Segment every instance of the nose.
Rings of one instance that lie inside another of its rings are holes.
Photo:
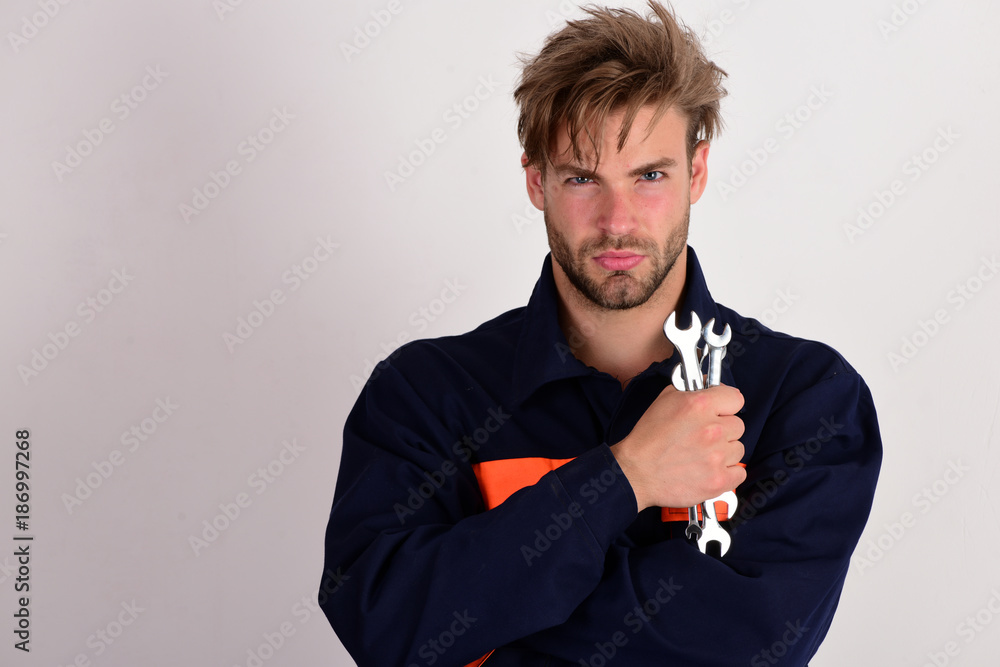
[[[607,188],[602,195],[598,225],[605,234],[612,236],[626,235],[634,232],[637,227],[637,220],[635,207],[628,192],[619,188]]]

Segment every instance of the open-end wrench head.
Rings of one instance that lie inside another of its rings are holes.
[[[696,349],[702,334],[702,328],[700,319],[694,310],[691,314],[691,325],[686,329],[681,329],[676,326],[676,311],[670,313],[664,324],[664,332],[666,336],[675,347],[689,347],[693,340],[693,345]],[[692,335],[697,331],[697,337]]]
[[[727,491],[711,501],[712,503],[721,501],[726,503],[727,507],[727,516],[731,519],[733,518],[737,510],[738,504],[738,498],[734,491]]]
[[[719,348],[724,347],[730,342],[732,334],[731,328],[729,324],[725,324],[722,334],[716,335],[714,332],[715,318],[711,318],[706,324],[702,333],[706,344],[711,347]]]
[[[686,329],[679,329],[676,325],[676,310],[668,316],[664,324],[664,333],[680,355],[683,366],[683,378],[688,391],[703,389],[704,383],[700,370],[699,355],[699,345],[702,335],[700,319],[695,311],[691,311],[691,326]]]

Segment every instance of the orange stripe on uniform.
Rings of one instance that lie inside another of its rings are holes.
[[[665,522],[674,521],[683,521],[687,522],[689,519],[688,512],[688,508],[661,508],[661,520]],[[717,501],[714,505],[716,510],[716,514],[719,521],[728,520],[728,504],[723,501]],[[702,515],[701,508],[698,506],[697,513],[700,522],[702,519]]]
[[[466,667],[479,667],[485,663],[488,658],[492,655],[493,651],[479,659],[465,666]]]
[[[560,467],[573,459],[551,459],[540,457],[521,458],[487,461],[480,462],[472,465],[483,497],[488,510],[497,507],[518,490],[535,484],[547,473]],[[661,508],[662,521],[688,521],[687,508]],[[725,502],[716,503],[717,516],[721,520],[728,519],[728,508]],[[492,650],[488,654],[464,667],[480,667],[493,654]]]
[[[552,459],[540,457],[529,457],[478,462],[472,466],[487,508],[492,509],[498,506],[516,491],[536,483],[547,473],[574,459]],[[661,508],[661,517],[663,521],[688,521],[688,508]],[[715,506],[719,521],[728,519],[728,506],[723,502],[717,502]],[[699,520],[702,515],[699,508]]]
[[[539,457],[532,457],[479,462],[472,465],[488,510],[499,505],[515,492],[538,482],[543,475],[574,459],[551,459]]]
[[[672,521],[689,521],[688,508],[661,508],[661,520],[665,522]],[[722,501],[714,502],[717,517],[720,521],[728,519],[728,504]],[[702,515],[701,508],[698,506],[697,513],[700,522],[702,519]],[[738,464],[745,469],[747,465],[742,462]]]

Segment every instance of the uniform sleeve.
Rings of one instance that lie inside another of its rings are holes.
[[[610,547],[604,578],[565,623],[525,638],[518,645],[562,658],[574,664],[597,665],[615,658],[622,665],[668,664],[729,667],[740,663],[758,667],[773,665],[806,665],[828,630],[844,584],[852,554],[869,515],[883,451],[871,393],[861,378],[852,371],[837,373],[795,396],[769,414],[747,467],[748,478],[737,491],[741,503],[730,531],[734,542],[721,561],[707,556],[680,538],[637,547],[619,539]]]
[[[564,623],[602,581],[606,555],[613,541],[636,517],[636,499],[607,446],[597,443],[588,453],[545,475],[538,483],[518,491],[496,508],[486,512],[456,414],[429,409],[420,393],[391,365],[363,389],[345,425],[341,466],[325,541],[325,581],[336,580],[335,589],[320,591],[321,605],[336,633],[359,666],[465,665],[512,641]]]

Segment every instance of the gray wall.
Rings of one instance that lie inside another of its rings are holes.
[[[459,333],[527,300],[547,248],[541,216],[527,205],[510,96],[518,51],[532,52],[572,8],[549,2],[176,0],[172,2],[13,0],[0,8],[0,180],[3,214],[0,218],[0,431],[7,442],[0,477],[4,517],[13,522],[14,431],[30,429],[32,652],[16,652],[8,629],[0,663],[21,665],[248,665],[262,644],[268,667],[352,664],[312,600],[321,568],[322,540],[337,471],[343,422],[369,369],[402,339]],[[710,53],[730,75],[725,130],[711,150],[709,190],[692,211],[692,238],[717,299],[782,331],[831,343],[859,369],[877,398],[886,450],[880,489],[835,622],[813,666],[928,663],[988,664],[1000,650],[999,595],[1000,526],[997,521],[998,297],[997,127],[1000,9],[988,0],[824,3],[678,0],[683,19],[711,38]],[[9,629],[16,604],[12,527],[0,557],[0,606]],[[391,187],[385,177],[430,139],[435,150]],[[264,636],[288,633],[272,656]]]

